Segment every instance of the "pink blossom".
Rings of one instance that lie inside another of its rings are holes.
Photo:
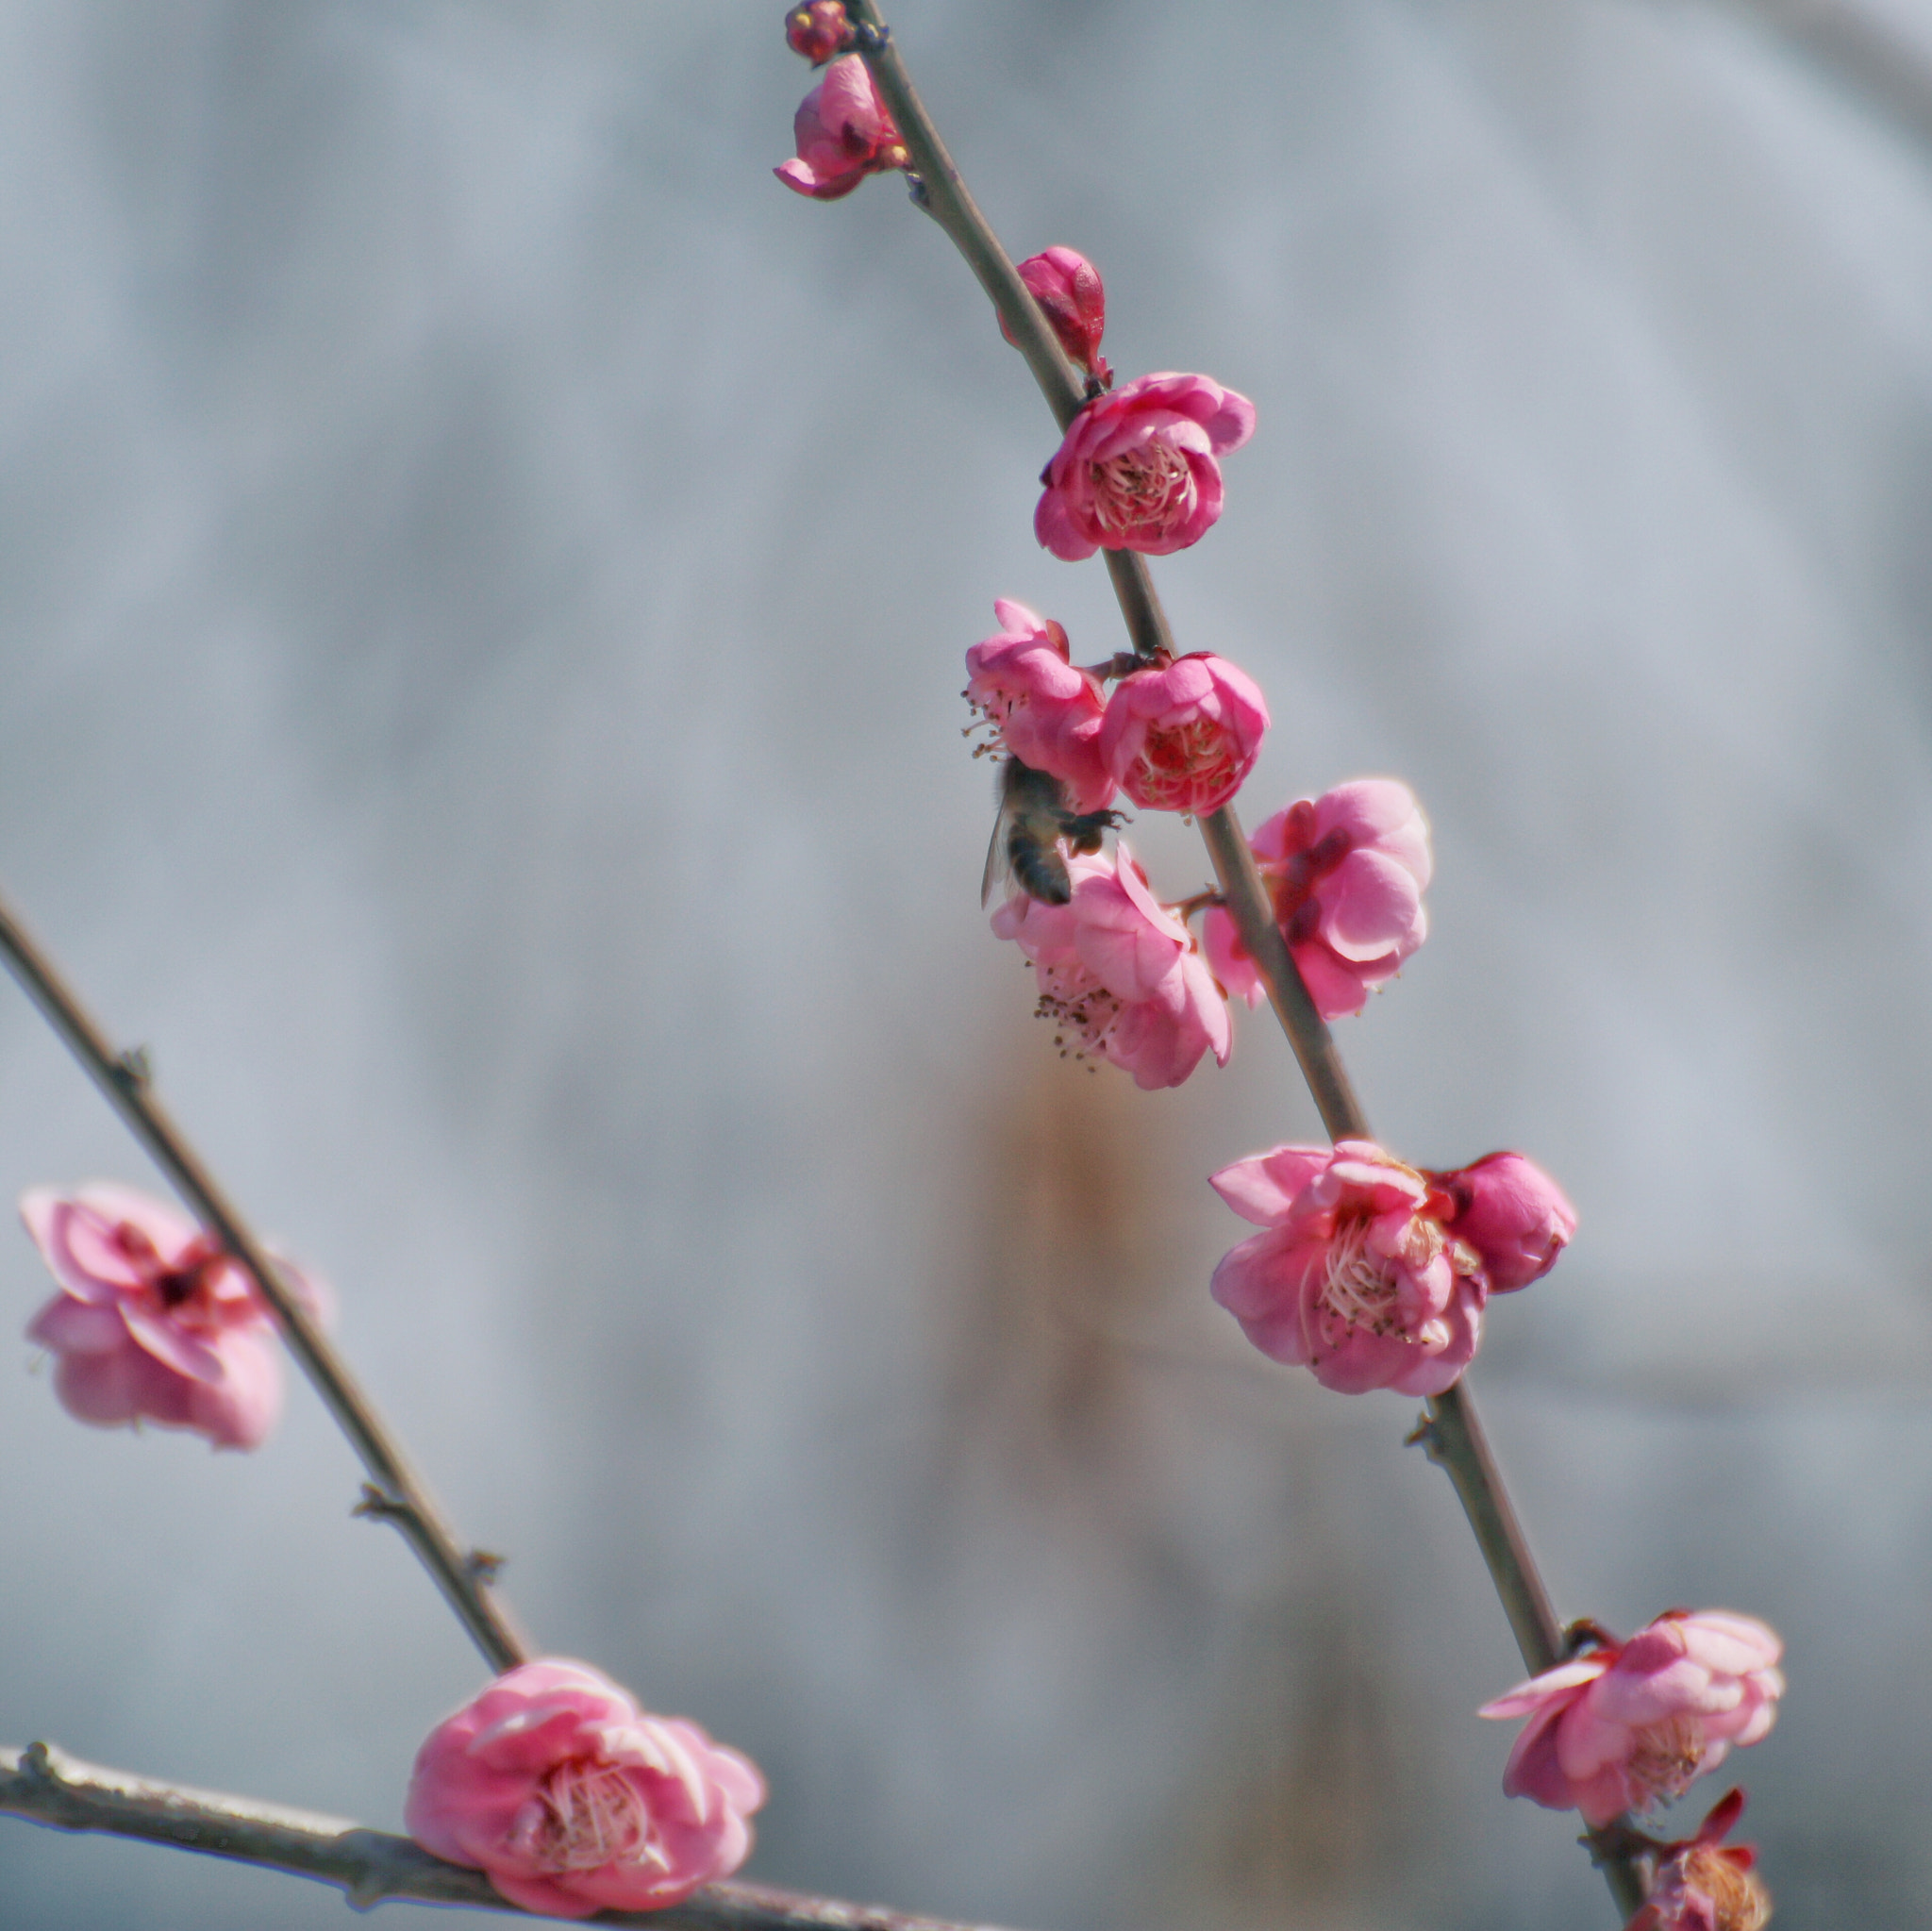
[[[1645,1904],[1630,1921],[1625,1931],[1762,1931],[1771,1920],[1771,1897],[1755,1872],[1756,1853],[1751,1846],[1722,1843],[1744,1808],[1745,1793],[1739,1789],[1728,1793],[1713,1808],[1692,1839],[1659,1848],[1672,1853],[1658,1867]]]
[[[109,1183],[92,1183],[71,1193],[31,1189],[20,1198],[21,1217],[62,1290],[37,1313],[25,1333],[56,1355],[55,1391],[72,1415],[94,1425],[112,1426],[147,1421],[205,1435],[218,1447],[258,1448],[273,1430],[282,1407],[282,1378],[275,1320],[244,1272],[187,1214],[142,1193]],[[282,1261],[291,1285],[317,1313],[325,1313],[330,1296],[323,1283]]]
[[[1756,1743],[1771,1729],[1785,1680],[1776,1666],[1783,1649],[1774,1632],[1756,1619],[1722,1610],[1667,1612],[1622,1644],[1609,1643],[1544,1673],[1481,1708],[1489,1718],[1528,1717],[1505,1769],[1504,1790],[1552,1808],[1576,1808],[1593,1828],[1630,1809],[1644,1810],[1680,1796],[1695,1778],[1718,1767],[1733,1746]]]
[[[803,194],[824,200],[840,198],[853,191],[868,174],[906,167],[908,157],[895,125],[879,98],[863,58],[855,54],[834,60],[798,108],[793,124],[797,157],[774,170],[782,182]]]
[[[1088,403],[1073,422],[1043,474],[1044,491],[1035,514],[1036,534],[1042,546],[1067,560],[1081,560],[1102,547],[1164,555],[1191,546],[1218,520],[1224,496],[1217,458],[1243,444],[1254,429],[1255,410],[1248,399],[1203,375],[1162,372],[1140,377]]]
[[[1102,763],[1098,748],[1105,701],[1102,684],[1092,673],[1073,665],[1065,629],[1011,599],[995,599],[994,609],[1003,632],[972,647],[967,654],[969,682],[965,695],[992,726],[994,745],[1027,765],[1059,778],[1070,788],[1072,809],[1082,814],[1106,808],[1115,792],[1114,781]]]
[[[1433,873],[1428,828],[1410,789],[1397,780],[1363,779],[1341,785],[1312,800],[1302,799],[1260,824],[1250,842],[1299,972],[1324,1020],[1358,1013],[1371,990],[1391,978],[1427,936],[1423,893]],[[1204,945],[1224,989],[1256,1007],[1266,994],[1259,973],[1226,912],[1216,908],[1204,922]]]
[[[1120,681],[1108,700],[1098,738],[1099,756],[1111,774],[1135,803],[1148,808],[1207,814],[1231,799],[1252,768],[1270,720],[1260,689],[1238,667],[1208,653],[1196,653],[1141,668]]]
[[[853,30],[841,0],[808,0],[786,14],[787,44],[815,66],[822,66],[852,42]]]
[[[1465,1169],[1429,1173],[1426,1177],[1452,1197],[1456,1207],[1447,1224],[1450,1233],[1469,1242],[1481,1257],[1491,1290],[1498,1292],[1518,1290],[1545,1274],[1576,1230],[1576,1212],[1554,1180],[1520,1153],[1494,1152]]]
[[[1130,1073],[1143,1090],[1177,1086],[1189,1076],[1208,1050],[1224,1065],[1232,1047],[1229,1013],[1184,923],[1153,898],[1141,868],[1123,843],[1113,855],[1075,855],[1066,861],[1073,890],[1068,904],[1057,907],[1020,893],[997,908],[991,923],[998,937],[1014,940],[1036,967],[1040,1012],[1066,1029],[1058,1038],[1073,1051],[1109,1060]]]
[[[1346,1393],[1388,1387],[1411,1396],[1439,1394],[1457,1378],[1477,1349],[1486,1292],[1478,1256],[1444,1229],[1449,1203],[1423,1174],[1394,1159],[1373,1141],[1343,1139],[1330,1147],[1285,1145],[1234,1163],[1210,1176],[1213,1187],[1236,1212],[1265,1228],[1224,1255],[1212,1278],[1212,1296],[1237,1318],[1250,1340],[1277,1361],[1308,1366],[1322,1384]]]
[[[421,1847],[451,1862],[482,1870],[500,1894],[531,1912],[581,1918],[602,1909],[634,1910],[665,1907],[740,1867],[751,1845],[748,1817],[764,1802],[766,1785],[754,1764],[687,1720],[645,1714],[626,1691],[583,1663],[549,1657],[512,1668],[433,1730],[417,1754],[405,1807],[406,1827]]]
[[[1099,352],[1105,325],[1105,292],[1101,275],[1089,260],[1070,248],[1056,245],[1018,264],[1018,275],[1044,312],[1066,355],[1104,388],[1111,383],[1112,372]],[[1002,317],[1001,329],[1008,342],[1014,339]]]

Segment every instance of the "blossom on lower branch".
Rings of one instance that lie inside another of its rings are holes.
[[[1607,1642],[1523,1684],[1479,1710],[1488,1719],[1528,1718],[1505,1768],[1504,1790],[1553,1808],[1576,1808],[1592,1828],[1628,1810],[1645,1810],[1680,1796],[1694,1779],[1719,1766],[1733,1746],[1753,1745],[1771,1730],[1784,1685],[1779,1637],[1757,1619],[1727,1611],[1673,1609],[1622,1643]]]
[[[275,1320],[246,1273],[187,1214],[144,1193],[108,1183],[92,1183],[69,1193],[37,1187],[20,1197],[22,1219],[61,1290],[36,1314],[25,1333],[56,1355],[55,1391],[72,1415],[93,1425],[112,1426],[147,1422],[203,1434],[217,1447],[254,1449],[271,1434],[282,1407],[282,1376]],[[320,1280],[281,1260],[287,1283],[314,1313],[326,1317],[332,1297]]]
[[[1468,1187],[1469,1177],[1503,1158],[1536,1175],[1535,1196],[1546,1207],[1548,1267],[1574,1227],[1574,1217],[1559,1190],[1520,1155],[1492,1156],[1474,1168],[1435,1174],[1407,1166],[1367,1140],[1342,1140],[1328,1147],[1287,1144],[1231,1164],[1209,1178],[1229,1207],[1265,1229],[1224,1255],[1212,1278],[1211,1291],[1263,1353],[1291,1365],[1307,1365],[1324,1385],[1346,1393],[1387,1388],[1410,1395],[1435,1395],[1452,1385],[1476,1352],[1488,1294],[1527,1284],[1520,1260],[1523,1229],[1513,1218],[1499,1240],[1490,1221],[1463,1212],[1463,1198],[1488,1197],[1487,1190]]]
[[[1409,787],[1394,779],[1359,779],[1334,788],[1318,798],[1298,801],[1262,823],[1249,841],[1284,937],[1312,999],[1324,1020],[1359,1013],[1371,991],[1391,978],[1426,938],[1428,926],[1422,896],[1433,874],[1428,825]],[[1204,921],[1204,944],[1218,978],[1230,994],[1257,1007],[1266,994],[1261,975],[1225,910],[1216,908]]]
[[[1744,1808],[1745,1792],[1736,1789],[1715,1805],[1692,1839],[1657,1848],[1660,1856],[1643,1906],[1630,1921],[1625,1931],[1762,1931],[1771,1920],[1771,1900],[1763,1882],[1755,1873],[1756,1852],[1748,1845],[1725,1845],[1724,1841]]]
[[[1154,898],[1141,867],[1124,844],[1111,855],[1074,855],[1066,861],[1072,888],[1069,903],[1056,907],[1021,892],[997,908],[991,919],[996,936],[1013,940],[1035,966],[1041,1013],[1064,1028],[1059,1038],[1070,1051],[1109,1060],[1131,1074],[1143,1090],[1177,1086],[1186,1080],[1208,1050],[1224,1065],[1231,1051],[1232,1030],[1227,1007],[1184,922]]]
[[[602,1909],[639,1910],[668,1906],[741,1866],[753,1841],[748,1820],[767,1792],[758,1768],[688,1720],[647,1715],[625,1690],[583,1663],[549,1657],[512,1668],[431,1732],[417,1755],[405,1806],[406,1827],[421,1847],[449,1861],[483,1871],[498,1892],[529,1911],[583,1918]]]

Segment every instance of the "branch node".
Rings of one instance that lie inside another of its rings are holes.
[[[1420,1445],[1430,1461],[1439,1465],[1442,1464],[1445,1458],[1435,1418],[1425,1409],[1412,1430],[1403,1438],[1403,1446]]]
[[[924,177],[907,169],[906,175],[909,202],[917,208],[930,215],[934,213],[930,194]]]
[[[364,1482],[360,1498],[351,1508],[351,1517],[384,1522],[408,1521],[414,1518],[414,1510],[404,1501],[387,1492],[374,1483]]]
[[[1617,1639],[1594,1619],[1584,1617],[1572,1622],[1562,1630],[1561,1654],[1567,1660],[1589,1647],[1615,1647]]]
[[[150,1048],[144,1044],[139,1044],[123,1051],[115,1059],[112,1070],[117,1083],[131,1092],[143,1093],[152,1086],[153,1069]]]
[[[853,25],[853,43],[859,53],[874,55],[883,51],[891,40],[890,25],[874,25],[870,23],[861,21]]]
[[[43,1740],[35,1740],[28,1745],[21,1758],[21,1769],[34,1778],[58,1785],[63,1781],[53,1760],[50,1746]]]
[[[497,1553],[480,1549],[472,1549],[464,1558],[464,1569],[472,1580],[483,1587],[492,1586],[508,1558]]]

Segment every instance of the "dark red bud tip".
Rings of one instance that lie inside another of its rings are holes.
[[[824,64],[851,44],[855,34],[841,0],[809,0],[787,12],[785,24],[788,45],[817,67]]]

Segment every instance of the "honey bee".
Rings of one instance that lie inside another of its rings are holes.
[[[1000,767],[999,809],[988,853],[982,886],[982,906],[989,900],[996,884],[1009,877],[1027,894],[1049,905],[1065,905],[1071,897],[1071,879],[1058,845],[1062,840],[1073,854],[1099,852],[1104,831],[1118,827],[1122,814],[1109,808],[1080,814],[1071,810],[1062,780],[1008,757]]]

